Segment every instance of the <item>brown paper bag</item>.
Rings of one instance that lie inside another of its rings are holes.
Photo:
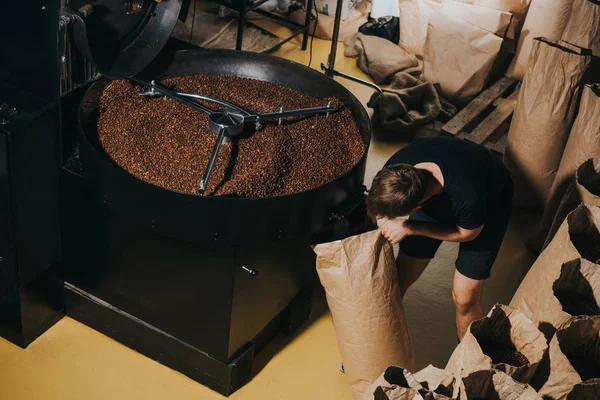
[[[439,84],[442,96],[449,99],[459,99],[475,95],[482,90],[485,85],[503,40],[492,33],[464,21],[445,15],[441,12],[437,12],[430,18],[424,52],[424,69],[423,76],[424,80]]]
[[[451,0],[445,0],[441,7],[440,11],[444,14],[451,17],[462,20],[471,24],[479,27],[500,37],[504,38],[512,19],[512,14],[509,12],[497,10]]]
[[[569,214],[550,244],[545,248],[527,274],[510,302],[510,306],[520,310],[525,315],[537,323],[541,312],[549,300],[553,297],[552,288],[553,283],[559,278],[562,264],[573,259],[583,258],[594,263],[596,259],[595,241],[600,241],[600,208],[585,205],[581,205]]]
[[[553,283],[552,290],[553,295],[545,304],[538,317],[539,329],[548,337],[552,337],[556,330],[560,328],[573,316],[600,316],[600,265],[583,259],[576,259],[563,264],[561,268],[560,275]],[[598,245],[600,251],[600,241]]]
[[[600,1],[596,0],[574,0],[569,20],[562,36],[562,40],[576,45],[581,47],[590,49],[595,56],[600,56]]]
[[[338,41],[344,41],[349,37],[356,34],[358,31],[359,27],[368,21],[368,17],[371,7],[371,2],[367,1],[364,1],[353,10],[349,18],[345,21],[341,21]],[[314,37],[331,41],[333,34],[334,20],[334,16],[330,16],[319,13],[317,26],[315,31],[315,23],[314,19],[310,25],[310,35],[315,32]],[[298,10],[291,13],[289,17],[293,22],[300,24],[305,24],[306,12],[303,10]]]
[[[593,379],[581,383],[574,386],[573,388],[566,397],[567,400],[591,400],[600,399],[600,379]]]
[[[434,400],[457,399],[459,387],[455,384],[456,380],[443,370],[430,366],[414,374],[412,374],[404,368],[396,367],[388,367],[385,371],[364,393],[363,400]]]
[[[600,85],[586,85],[582,92],[581,102],[577,116],[571,129],[563,155],[545,207],[541,225],[541,231],[543,238],[547,236],[559,205],[569,185],[574,179],[577,168],[588,159],[600,156]],[[597,23],[600,24],[600,18]]]
[[[400,25],[400,46],[410,53],[421,56],[424,54],[424,47],[426,40],[429,22],[431,17],[441,6],[441,0],[399,0],[400,15],[399,19]]]
[[[569,213],[582,203],[585,203],[592,206],[600,206],[600,157],[594,159],[590,159],[586,161],[577,169],[575,179],[570,185],[567,190],[556,210],[553,221],[547,236],[544,248],[548,245]]]
[[[460,387],[460,400],[472,400],[476,399],[497,400],[543,400],[533,388],[528,385],[516,381],[507,374],[497,370],[489,369],[474,372],[463,378]]]
[[[475,371],[493,368],[504,372],[521,382],[528,383],[534,375],[543,356],[547,349],[546,340],[535,324],[517,310],[503,305],[496,305],[485,318],[472,322],[466,334],[451,356],[446,368],[447,372],[457,375],[465,376]]]
[[[453,395],[454,388],[440,387],[435,389],[448,393],[448,396],[441,394],[421,385],[417,378],[417,374],[413,375],[404,368],[396,367],[387,367],[385,371],[364,393],[363,400],[432,400],[457,399]],[[428,375],[434,373],[434,380],[438,378],[439,373],[430,369],[420,376]],[[448,382],[453,386],[454,380]],[[446,374],[445,379],[449,376]]]
[[[509,39],[513,39],[518,36],[518,32],[522,24],[522,22],[529,6],[530,0],[456,0],[464,3],[471,4],[486,8],[508,12],[514,15],[508,29],[506,37]]]
[[[513,178],[515,189],[513,204],[518,207],[532,209],[541,211],[547,199],[562,157],[570,129],[575,117],[581,86],[581,80],[591,61],[591,57],[583,50],[567,44],[558,44],[543,38],[539,38],[534,41],[534,45],[529,66],[519,94],[508,136],[504,160]]]
[[[544,37],[550,40],[556,41],[560,40],[569,20],[573,0],[532,0],[519,36],[516,53],[507,71],[507,76],[519,80],[523,80],[528,68],[528,63],[535,59],[529,57],[533,50],[535,38]]]
[[[600,317],[577,317],[570,320],[564,328],[559,329],[551,340],[548,355],[531,385],[538,389],[538,393],[546,400],[554,400],[565,399],[574,388],[574,386],[590,379],[600,378]],[[586,398],[577,398],[581,400]]]
[[[347,380],[356,397],[360,398],[369,385],[391,364],[414,370],[414,355],[405,320],[392,245],[381,235],[379,229],[342,240],[317,245],[314,249],[317,255],[317,270],[321,283],[325,289],[336,332],[338,344]]]

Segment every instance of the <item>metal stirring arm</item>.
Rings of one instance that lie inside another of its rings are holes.
[[[131,78],[132,81],[140,85],[149,89],[152,94],[157,92],[164,96],[171,98],[191,108],[201,112],[205,114],[205,115],[209,115],[215,111],[201,104],[195,102],[183,96],[178,95],[177,92],[171,90],[155,82],[154,80],[149,83],[145,81],[135,78]]]
[[[216,139],[209,161],[203,176],[200,182],[198,191],[201,196],[204,196],[205,190],[213,168],[219,152],[220,148],[224,141],[226,136],[227,128],[220,128],[218,133]]]

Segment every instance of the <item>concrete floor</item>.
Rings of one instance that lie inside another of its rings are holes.
[[[0,338],[0,400],[71,400],[86,399],[113,400],[156,399],[201,400],[222,399],[220,395],[69,318],[64,318],[25,350],[19,348]],[[327,310],[323,292],[319,291],[315,299],[311,320],[293,337],[278,337],[258,355],[255,374],[251,382],[233,395],[231,399],[293,400],[298,399],[353,399],[338,368],[340,363],[332,320]],[[451,285],[457,246],[453,244],[444,244],[420,280],[410,289],[405,298],[406,317],[417,358],[418,369],[431,363],[442,368],[456,344],[453,303],[451,297]],[[524,239],[527,229],[534,221],[533,217],[518,214],[513,218],[499,257],[484,291],[484,304],[486,311],[496,302],[507,303],[534,259],[524,246]],[[367,167],[366,183],[370,184],[372,178],[388,157],[405,144],[402,140],[375,133],[370,149]],[[299,51],[299,41],[292,41],[275,54],[307,65],[310,53]],[[365,79],[369,78],[356,68],[354,60],[344,58],[341,45],[336,62],[337,69]],[[314,39],[313,69],[327,60],[330,42]],[[365,104],[371,95],[371,90],[353,82],[339,80]],[[277,33],[286,34],[285,29],[277,28]],[[273,27],[267,21],[258,24]]]

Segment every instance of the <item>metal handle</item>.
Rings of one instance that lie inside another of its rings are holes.
[[[239,264],[238,265],[239,267],[246,272],[252,276],[256,276],[258,275],[258,271],[250,269],[243,265]]]

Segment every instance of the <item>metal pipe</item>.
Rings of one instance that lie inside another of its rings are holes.
[[[254,122],[267,119],[276,119],[288,117],[293,116],[312,115],[317,114],[323,114],[330,113],[336,110],[335,106],[327,106],[307,108],[302,109],[290,110],[259,114],[252,115],[245,117],[245,120],[248,121]]]
[[[332,37],[332,44],[330,53],[328,59],[328,65],[333,71],[334,67],[336,58],[338,41],[341,22],[341,17],[343,5],[343,0],[337,0],[336,11],[334,19],[334,25]]]
[[[225,138],[226,134],[226,128],[221,128],[218,133],[207,167],[204,173],[203,177],[200,182],[198,191],[201,196],[203,196],[205,192],[207,184],[215,162],[217,158],[220,148]]]
[[[182,96],[177,95],[177,93],[166,88],[158,84],[154,80],[149,83],[144,81],[136,78],[131,78],[132,81],[140,85],[160,93],[163,95],[173,99],[191,108],[201,112],[207,115],[213,112],[213,110],[203,105],[190,100]]]
[[[383,91],[380,87],[375,84],[359,78],[341,72],[336,70],[331,66],[327,66],[321,63],[321,68],[326,71],[326,74],[331,77],[335,76],[339,76],[344,78],[364,85],[372,88],[376,90],[380,93],[383,93]]]
[[[197,99],[206,101],[222,105],[233,109],[240,112],[244,115],[251,115],[251,113],[245,109],[237,105],[224,100],[214,98],[197,94],[185,92],[173,92],[179,96]],[[144,92],[137,94],[140,96],[144,96],[144,97],[148,96],[153,97],[151,96],[156,96],[156,93],[148,92]]]

